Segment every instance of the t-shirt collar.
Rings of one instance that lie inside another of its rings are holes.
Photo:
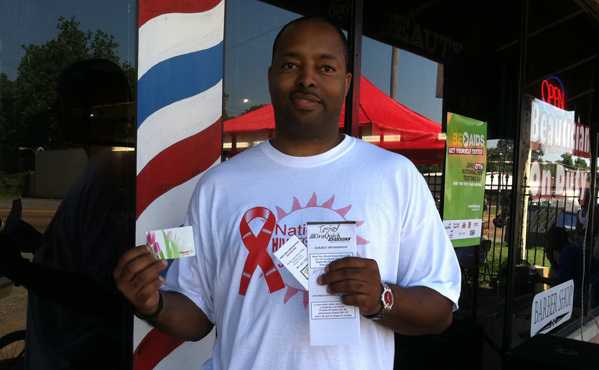
[[[344,134],[342,140],[334,147],[325,152],[311,156],[292,156],[284,153],[275,148],[267,139],[260,147],[264,154],[274,161],[282,165],[290,167],[297,167],[301,168],[314,167],[325,165],[336,160],[345,154],[353,146],[355,142],[354,138]]]

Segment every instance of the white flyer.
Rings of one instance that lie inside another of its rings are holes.
[[[314,346],[335,345],[352,345],[359,344],[360,336],[360,316],[358,307],[343,304],[339,295],[332,295],[327,292],[326,286],[318,284],[317,279],[323,273],[326,266],[332,261],[349,256],[356,256],[356,222],[343,221],[345,222],[307,222],[309,270],[309,302],[310,344]]]
[[[302,287],[307,291],[308,287],[309,270],[308,263],[308,255],[307,248],[297,236],[293,236],[274,253],[277,258],[287,269]]]

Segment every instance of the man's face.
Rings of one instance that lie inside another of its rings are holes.
[[[319,138],[328,133],[337,132],[340,112],[351,81],[351,74],[347,73],[343,44],[335,29],[326,23],[315,21],[306,21],[289,26],[280,37],[269,72],[269,89],[275,113],[277,129],[292,137],[305,138]]]

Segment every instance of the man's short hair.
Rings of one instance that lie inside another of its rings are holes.
[[[277,34],[273,43],[272,51],[272,55],[271,59],[274,60],[274,56],[281,36],[288,27],[295,24],[308,21],[315,21],[324,23],[329,25],[336,30],[339,37],[342,43],[346,69],[349,69],[349,61],[348,42],[346,37],[342,30],[334,23],[329,19],[325,17],[319,16],[304,16],[291,21],[282,27],[278,34]]]

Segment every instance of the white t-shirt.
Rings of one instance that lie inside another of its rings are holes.
[[[217,338],[211,361],[203,368],[216,370],[227,369],[298,369],[323,370],[340,369],[381,370],[394,368],[394,332],[366,318],[361,317],[361,335],[352,346],[309,346],[307,294],[284,267],[280,266],[264,275],[263,266],[268,270],[273,251],[294,235],[305,239],[305,223],[311,221],[357,221],[358,256],[377,260],[383,281],[405,286],[428,286],[457,304],[460,291],[460,270],[455,253],[445,231],[426,183],[412,163],[405,158],[354,138],[346,136],[340,144],[325,153],[307,157],[295,157],[284,154],[266,142],[244,152],[212,169],[201,177],[190,203],[188,221],[194,228],[197,256],[176,260],[168,271],[165,289],[180,292],[192,300],[217,327]],[[251,250],[258,255],[266,247],[269,255],[249,276],[247,266],[244,279],[244,266]],[[242,240],[242,232],[247,233],[246,221],[254,235]]]

